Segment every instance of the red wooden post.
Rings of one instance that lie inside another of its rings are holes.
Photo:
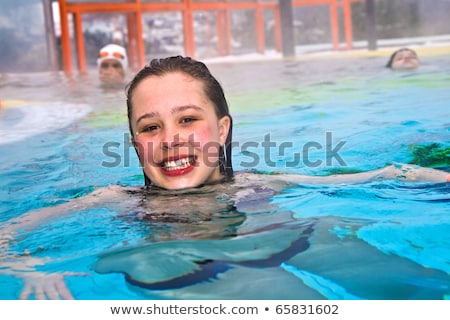
[[[275,31],[274,29],[275,35],[275,46],[277,51],[280,52],[282,51],[282,43],[281,30],[280,11],[278,6],[274,8],[274,25]]]
[[[146,63],[145,48],[144,44],[143,29],[142,22],[143,24],[141,4],[141,0],[135,0],[136,4],[135,11],[133,16],[135,33],[134,31],[134,59],[132,67],[137,70],[143,67]]]
[[[83,35],[82,24],[81,14],[80,12],[76,12],[75,14],[74,12],[74,19],[75,41],[78,61],[78,68],[80,72],[84,74],[87,73],[85,52]]]
[[[136,34],[137,33],[136,26],[136,12],[127,14],[126,23],[127,21],[127,51],[129,68],[132,70],[136,70],[138,68],[137,64],[138,64],[137,58],[138,54],[136,48],[137,37]]]
[[[61,29],[61,43],[62,55],[63,69],[65,73],[70,74],[72,71],[72,62],[70,42],[70,38],[68,16],[66,5],[66,0],[59,0],[60,19]]]
[[[262,10],[264,10],[259,6],[257,6],[255,12],[255,23],[257,39],[257,49],[259,53],[264,54],[265,50],[265,42],[264,21],[263,14]]]
[[[330,3],[330,16],[331,28],[333,47],[336,50],[340,49],[339,48],[339,27],[338,18],[337,5],[336,0],[331,0]]]
[[[343,4],[344,16],[344,23],[346,42],[346,46],[347,50],[351,50],[352,48],[352,41],[353,43],[352,36],[352,28],[351,7],[351,0],[344,0]]]
[[[231,55],[232,53],[232,48],[231,44],[232,40],[231,23],[230,15],[230,11],[227,6],[224,12],[224,28],[225,26],[224,33],[226,46],[225,49],[225,55]]]
[[[217,45],[218,55],[220,56],[224,56],[226,52],[226,48],[224,31],[225,25],[225,12],[222,10],[218,10],[216,13],[217,21],[216,19],[217,37],[218,41]]]
[[[186,55],[191,57],[195,57],[195,47],[193,21],[192,9],[192,5],[191,0],[183,0],[185,5],[183,11],[184,38],[185,53]]]

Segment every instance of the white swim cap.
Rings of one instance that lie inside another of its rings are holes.
[[[97,61],[97,65],[100,66],[103,61],[109,59],[113,59],[120,62],[121,64],[123,69],[126,70],[128,66],[128,63],[127,56],[125,48],[119,45],[115,44],[109,44],[104,47],[100,49],[99,54]]]

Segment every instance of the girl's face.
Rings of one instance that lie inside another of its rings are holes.
[[[417,55],[413,52],[409,50],[401,50],[396,54],[392,63],[392,69],[400,70],[401,69],[416,69],[419,65],[419,61]]]
[[[202,82],[191,77],[181,72],[172,72],[159,76],[151,76],[141,81],[135,89],[132,95],[132,109],[131,125],[133,132],[133,142],[137,150],[141,164],[146,174],[153,184],[166,189],[178,189],[194,187],[207,183],[215,182],[221,179],[218,159],[220,147],[224,145],[230,128],[230,119],[227,115],[218,120],[213,104],[204,93]]]

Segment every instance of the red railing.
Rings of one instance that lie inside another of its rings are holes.
[[[218,54],[222,56],[231,54],[231,39],[230,10],[254,9],[257,50],[260,54],[265,52],[265,42],[263,10],[270,9],[274,11],[275,36],[275,44],[276,50],[281,51],[282,45],[281,41],[280,16],[277,2],[259,2],[259,0],[244,0],[240,1],[222,0],[207,2],[198,2],[191,0],[180,0],[176,2],[143,2],[139,0],[125,0],[121,3],[89,2],[70,2],[66,0],[58,0],[60,12],[61,34],[61,45],[63,65],[63,70],[67,73],[72,73],[72,65],[71,42],[68,16],[73,15],[73,33],[76,50],[79,71],[83,73],[87,71],[82,25],[82,14],[91,13],[117,13],[126,14],[128,32],[127,47],[130,68],[136,70],[145,64],[145,53],[142,23],[142,12],[160,12],[175,11],[182,12],[183,18],[184,47],[186,55],[195,57],[195,50],[193,12],[201,10],[216,10],[217,24],[217,46]],[[344,20],[344,31],[346,43],[345,49],[352,49],[352,34],[351,3],[365,0],[292,0],[293,7],[302,6],[328,5],[330,9],[330,21],[333,46],[334,50],[340,50],[339,27],[339,20],[338,7],[342,8]]]

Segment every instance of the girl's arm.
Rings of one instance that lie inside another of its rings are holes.
[[[33,294],[36,299],[74,299],[67,287],[64,280],[65,276],[83,276],[87,274],[72,272],[51,273],[39,272],[36,270],[36,266],[45,264],[49,258],[36,258],[25,252],[22,253],[12,252],[9,245],[15,238],[17,233],[27,231],[36,227],[55,217],[59,217],[103,203],[118,195],[122,187],[115,186],[96,190],[90,194],[53,207],[48,207],[29,212],[23,215],[8,221],[0,228],[0,273],[10,275],[22,279],[24,285],[22,291],[19,296],[20,299],[29,299]]]
[[[450,175],[448,172],[440,170],[412,165],[400,164],[392,165],[376,170],[365,172],[350,174],[344,174],[324,176],[311,176],[291,174],[285,174],[273,175],[274,178],[287,182],[297,184],[355,184],[388,179],[395,179],[403,181],[432,182],[440,183],[443,182],[450,182]]]
[[[8,221],[0,228],[0,249],[2,246],[2,240],[13,238],[18,229],[23,230],[31,229],[53,218],[67,215],[71,213],[89,208],[106,201],[116,196],[122,188],[118,186],[108,186],[110,187],[100,188],[85,196],[73,199],[68,202],[52,207],[47,207],[31,211]]]

